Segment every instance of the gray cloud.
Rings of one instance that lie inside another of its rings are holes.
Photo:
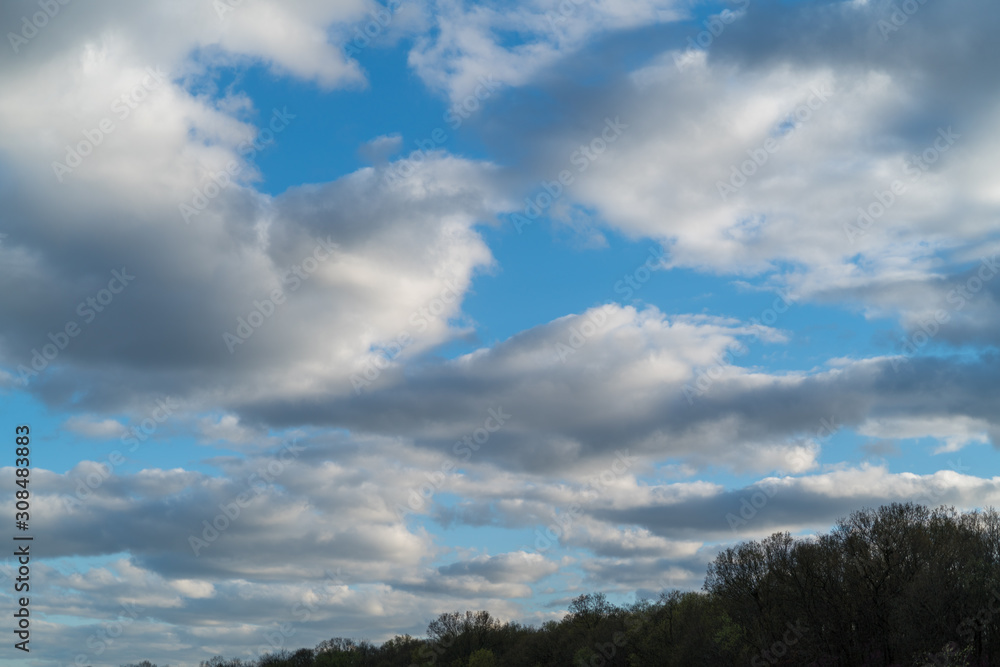
[[[778,530],[821,530],[854,509],[901,499],[972,507],[998,501],[997,481],[953,471],[917,475],[864,464],[820,464],[825,438],[840,427],[877,440],[861,453],[893,456],[908,439],[933,437],[942,453],[1000,440],[995,382],[1000,282],[981,276],[981,259],[996,256],[997,6],[982,0],[925,4],[897,30],[881,34],[893,2],[755,2],[702,52],[687,51],[690,24],[678,3],[585,4],[553,30],[544,13],[559,9],[555,1],[503,11],[498,5],[449,4],[444,27],[401,16],[400,29],[418,34],[409,64],[425,83],[454,101],[491,73],[505,85],[470,127],[482,133],[496,164],[432,152],[411,177],[393,182],[392,139],[363,148],[375,165],[337,179],[265,196],[244,142],[260,138],[274,112],[216,87],[213,70],[257,63],[325,88],[363,85],[361,69],[338,49],[370,5],[305,1],[249,3],[220,19],[206,3],[71,3],[16,51],[0,49],[0,204],[5,212],[0,247],[0,378],[9,390],[35,350],[60,349],[26,390],[65,415],[65,430],[98,439],[147,417],[155,398],[170,397],[180,408],[159,436],[190,433],[243,453],[204,461],[219,474],[152,467],[128,475],[85,460],[65,474],[36,469],[41,613],[115,622],[129,603],[142,608],[103,658],[133,663],[156,651],[172,664],[186,664],[261,643],[276,613],[311,604],[288,647],[315,644],[333,627],[352,635],[420,634],[434,613],[485,607],[505,618],[546,620],[566,606],[559,598],[546,613],[529,607],[540,582],[567,598],[575,584],[621,592],[695,586],[719,546]],[[452,361],[433,356],[441,345],[473,331],[461,307],[475,277],[495,264],[480,230],[557,174],[616,117],[628,127],[548,211],[556,223],[592,239],[609,230],[664,245],[669,267],[740,277],[754,288],[786,289],[798,302],[842,306],[899,322],[899,357],[833,359],[817,367],[776,374],[740,362],[733,353],[751,341],[782,346],[785,334],[734,320],[618,304],[545,322]],[[501,554],[453,547],[425,526],[489,526],[511,530],[528,542],[573,508],[577,510],[542,554],[535,543]],[[949,127],[960,135],[861,236],[844,230]],[[68,658],[100,628],[39,621],[37,627]],[[279,454],[281,430],[301,434],[304,448],[261,490],[250,481]],[[116,127],[67,175],[52,168],[108,116]],[[780,147],[725,199],[718,189],[770,139]],[[152,66],[167,74],[124,119],[111,106],[142,84]],[[754,475],[752,484],[731,488],[692,477],[710,468]],[[24,4],[0,7],[0,24],[19,30]],[[238,175],[211,197],[207,187],[231,160]],[[240,344],[227,339],[254,311],[262,320]],[[527,36],[531,48],[509,48],[496,36],[507,29]],[[179,207],[206,195],[205,208],[186,222]],[[296,287],[286,271],[317,262]],[[76,574],[50,563],[65,556],[82,565]],[[287,302],[261,306],[282,285]],[[611,49],[614,65],[587,69]],[[658,478],[667,462],[682,481]],[[609,474],[622,454],[634,462]],[[75,510],[65,502],[84,488]]]

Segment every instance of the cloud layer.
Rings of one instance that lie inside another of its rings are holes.
[[[371,134],[356,141],[371,167],[267,195],[258,161],[307,115],[293,105],[262,106],[222,76],[256,66],[318,94],[366,88],[370,78],[348,46],[383,7],[367,2],[71,3],[34,25],[37,4],[5,4],[0,20],[14,35],[0,62],[0,282],[0,381],[10,396],[29,396],[61,416],[64,435],[120,448],[101,460],[73,460],[62,471],[34,469],[40,552],[39,631],[59,640],[37,665],[64,660],[94,637],[103,621],[127,633],[102,649],[120,663],[151,659],[183,665],[261,645],[275,631],[290,649],[341,634],[381,639],[398,632],[420,633],[435,613],[486,607],[501,618],[544,622],[584,587],[627,596],[674,586],[697,587],[713,554],[724,544],[781,530],[807,534],[862,506],[902,500],[972,507],[998,502],[1000,480],[942,457],[1000,442],[996,385],[999,280],[995,46],[1000,9],[984,0],[896,5],[887,1],[735,3],[712,11],[680,2],[413,3],[383,28],[379,40],[444,107],[463,102],[487,77],[498,82],[495,98],[464,128],[483,150],[433,149],[401,157],[402,134]],[[535,322],[502,341],[482,341],[464,306],[485,274],[503,270],[489,239],[518,243],[525,218],[557,235],[568,231],[593,244],[613,235],[663,246],[664,255],[635,268],[633,278],[687,270],[776,295],[771,308],[752,319],[648,305],[612,285],[616,299]],[[817,363],[767,364],[799,335],[783,314],[797,304],[889,322],[903,337],[883,355],[829,348]],[[158,454],[184,436],[228,451],[204,461],[122,468],[129,440],[157,433]],[[911,473],[890,462],[929,444],[930,460]],[[295,619],[293,635],[272,626],[276,609]],[[868,441],[851,450],[846,433]]]

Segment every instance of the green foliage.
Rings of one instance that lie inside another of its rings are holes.
[[[497,667],[496,659],[492,651],[485,649],[479,649],[471,654],[469,660],[468,667]]]

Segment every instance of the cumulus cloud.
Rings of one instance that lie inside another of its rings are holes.
[[[5,5],[0,16],[3,25],[14,27],[10,53],[6,50],[0,72],[9,77],[23,75],[60,59],[75,59],[81,55],[105,55],[109,48],[122,48],[142,62],[181,65],[188,63],[192,52],[200,49],[204,58],[202,65],[227,64],[239,59],[261,61],[282,73],[313,80],[324,86],[347,85],[361,81],[361,70],[328,37],[324,28],[352,25],[362,19],[376,5],[360,0],[348,0],[334,4],[310,0],[299,0],[283,3],[269,1],[249,3],[183,1],[166,6],[154,3],[138,5],[117,0],[101,0],[82,8],[66,4],[37,30],[30,29],[33,6]]]
[[[2,53],[0,80],[0,203],[6,211],[0,241],[0,380],[64,411],[63,429],[90,439],[114,438],[169,405],[176,430],[239,452],[199,462],[122,472],[114,459],[79,462],[63,474],[36,468],[42,611],[124,626],[119,662],[146,660],[151,649],[180,665],[261,643],[277,608],[297,621],[296,645],[320,641],[332,625],[346,634],[418,633],[437,612],[486,607],[504,618],[547,619],[558,612],[530,608],[532,594],[556,580],[622,592],[696,586],[719,545],[780,530],[815,531],[859,507],[909,500],[968,508],[998,502],[998,481],[955,469],[922,474],[824,459],[830,437],[846,428],[877,441],[861,447],[868,456],[896,456],[929,437],[940,454],[997,442],[997,252],[996,30],[1000,11],[985,0],[925,5],[897,30],[885,30],[892,2],[756,3],[727,17],[726,29],[705,50],[690,48],[686,2],[431,3],[402,11],[384,36],[416,35],[408,65],[429,88],[455,104],[489,76],[506,85],[479,128],[494,161],[432,150],[404,177],[393,158],[404,143],[395,128],[373,130],[359,152],[371,165],[333,179],[264,194],[256,158],[303,120],[295,107],[271,108],[219,85],[219,69],[257,65],[325,91],[365,86],[363,69],[344,49],[378,6],[369,2],[292,2],[131,4],[107,1],[62,6],[46,25]],[[841,305],[898,322],[905,338],[896,355],[838,357],[778,372],[744,356],[749,345],[784,348],[788,332],[735,318],[617,302],[561,316],[449,360],[436,356],[445,344],[476,332],[462,305],[479,274],[498,268],[483,229],[563,171],[575,180],[546,213],[592,240],[609,230],[666,248],[659,270],[687,269],[739,278],[742,288],[778,291],[782,302]],[[434,530],[456,526],[512,529],[525,544],[491,552],[456,549]],[[84,646],[100,626],[56,624],[39,618],[38,629],[69,647]],[[635,47],[581,81],[580,62],[593,63],[614,37]],[[8,2],[0,11],[0,23],[19,29],[23,10]],[[723,484],[696,477],[720,469],[751,480]],[[50,564],[61,557],[81,565],[76,573]]]
[[[954,42],[992,53],[991,33],[1000,17],[990,3],[969,0],[954,8],[925,6],[887,39],[877,26],[895,11],[892,2],[825,2],[788,6],[775,2],[758,3],[737,14],[706,50],[692,48],[681,31],[665,40],[657,56],[626,74],[606,74],[598,87],[580,87],[569,61],[552,70],[545,96],[561,109],[536,131],[527,130],[518,164],[525,189],[553,179],[565,168],[575,177],[566,198],[548,212],[566,224],[607,226],[632,236],[659,239],[669,251],[669,265],[728,275],[750,276],[767,286],[788,289],[793,297],[821,303],[862,304],[869,316],[897,317],[910,334],[928,315],[943,309],[949,318],[936,341],[993,341],[997,284],[974,285],[976,296],[954,294],[998,252],[993,232],[997,215],[994,120],[998,107],[994,72],[981,71],[985,61],[966,62],[966,50],[947,47]],[[527,129],[541,108],[524,94],[505,111]],[[602,142],[601,131],[607,117],[628,127],[615,143]]]
[[[741,365],[729,351],[754,338],[760,327],[696,316],[668,317],[656,310],[610,305],[546,324],[449,362],[413,371],[399,384],[388,383],[360,396],[314,404],[304,401],[255,406],[249,411],[280,425],[307,422],[347,425],[354,430],[410,436],[420,445],[466,461],[473,456],[510,470],[579,476],[600,472],[624,448],[645,462],[669,458],[697,466],[724,465],[734,470],[804,472],[814,468],[823,443],[843,428],[859,428],[866,434],[887,437],[897,423],[896,438],[942,438],[947,452],[996,428],[995,401],[986,390],[996,360],[970,363],[956,359],[890,357],[856,360],[831,360],[831,364],[805,372],[774,374]],[[491,423],[491,409],[509,416],[502,424]],[[967,424],[962,432],[945,424]],[[483,442],[470,441],[479,429]],[[888,425],[876,431],[874,422]]]
[[[0,67],[0,115],[7,130],[0,139],[0,152],[10,179],[0,195],[8,216],[0,252],[7,291],[2,304],[10,314],[1,347],[6,376],[52,403],[76,402],[102,410],[133,410],[156,395],[169,394],[195,411],[220,406],[219,397],[256,386],[282,391],[352,392],[351,376],[366,369],[387,343],[405,347],[401,360],[456,335],[451,325],[474,272],[490,265],[493,258],[473,226],[492,218],[504,197],[487,176],[488,166],[436,153],[414,176],[396,184],[385,178],[386,166],[364,169],[332,183],[296,188],[274,199],[257,191],[255,155],[277,142],[299,114],[289,107],[256,110],[245,96],[199,92],[195,80],[236,56],[263,60],[290,75],[328,85],[350,85],[360,75],[321,28],[356,22],[372,7],[365,3],[249,3],[217,15],[209,4],[191,10],[205,19],[193,22],[183,7],[134,6],[105,1],[83,11],[66,5],[13,60]],[[450,287],[447,308],[427,314],[426,306]],[[154,21],[156,39],[136,39]],[[80,386],[92,388],[84,396],[74,396]]]
[[[98,204],[90,199],[120,186],[110,181],[63,194],[57,201],[25,190],[9,203],[38,224],[12,227],[12,242],[0,249],[11,261],[5,264],[5,279],[25,289],[8,293],[3,305],[19,315],[5,331],[5,356],[14,376],[55,403],[67,400],[73,387],[90,386],[81,403],[105,409],[148,401],[153,394],[169,393],[182,402],[217,406],[222,395],[246,401],[258,393],[249,387],[266,387],[272,397],[284,392],[353,393],[352,375],[364,372],[386,343],[404,347],[403,359],[456,335],[447,321],[458,314],[459,302],[475,271],[490,265],[492,256],[472,226],[490,215],[494,195],[488,183],[469,178],[479,167],[447,157],[428,164],[405,185],[388,187],[372,168],[325,186],[301,188],[272,200],[240,187],[231,188],[187,227],[176,209],[186,195],[180,190],[155,196],[160,208],[135,225],[130,203]],[[50,363],[34,356],[73,323],[75,336]],[[68,216],[50,209],[69,207],[77,194],[88,216],[103,214],[83,232],[78,226],[79,214]],[[52,246],[42,239],[66,229],[66,245]],[[445,292],[449,300],[444,310],[426,308]],[[116,357],[128,362],[116,367],[92,363]],[[453,183],[460,170],[465,184]],[[248,216],[236,224],[237,210]],[[124,288],[114,272],[125,275]]]

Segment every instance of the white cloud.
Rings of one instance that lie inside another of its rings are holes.
[[[933,438],[943,441],[934,451],[935,454],[957,451],[970,444],[985,444],[990,442],[990,433],[995,427],[985,420],[972,418],[965,416],[948,416],[922,417],[916,414],[905,418],[882,418],[869,420],[859,426],[858,432],[864,435],[886,439]]]
[[[126,427],[116,420],[112,419],[96,419],[83,416],[75,416],[66,420],[64,427],[71,431],[87,437],[96,439],[111,438],[119,436],[126,431]]]
[[[676,22],[684,11],[671,1],[496,4],[437,1],[433,23],[418,5],[387,31],[386,42],[417,33],[409,64],[423,81],[455,102],[490,75],[508,86],[510,113],[496,122],[503,148],[523,158],[513,170],[436,151],[410,177],[394,183],[387,160],[403,145],[399,134],[381,135],[360,148],[373,165],[331,181],[264,195],[247,142],[286,131],[297,132],[298,110],[259,108],[246,95],[215,89],[217,68],[258,64],[323,88],[365,85],[360,67],[339,50],[375,6],[361,1],[247,2],[219,18],[208,2],[68,4],[43,32],[0,64],[0,203],[5,210],[0,279],[15,288],[1,291],[0,382],[73,321],[87,325],[28,388],[47,404],[74,410],[63,427],[86,438],[115,438],[125,426],[107,414],[149,415],[153,399],[168,395],[179,401],[176,427],[246,454],[205,460],[219,475],[163,466],[126,474],[102,461],[81,461],[63,475],[36,468],[33,512],[44,528],[39,613],[114,622],[129,603],[143,607],[119,645],[121,662],[147,659],[151,650],[182,666],[259,643],[276,614],[309,607],[294,643],[324,640],[329,629],[380,639],[402,631],[419,634],[435,612],[486,607],[503,618],[547,619],[558,612],[530,608],[541,585],[559,594],[574,581],[609,589],[695,587],[718,544],[783,530],[819,530],[859,507],[909,500],[969,508],[1000,500],[1000,481],[943,470],[921,475],[824,459],[825,439],[842,427],[875,438],[936,438],[942,453],[997,440],[996,357],[836,358],[814,368],[775,373],[741,358],[747,342],[787,346],[789,333],[729,318],[616,304],[559,317],[450,361],[430,357],[440,344],[475,331],[461,307],[477,273],[496,267],[479,227],[523,201],[518,184],[548,179],[615,117],[628,126],[619,141],[587,165],[552,217],[598,239],[602,226],[669,247],[669,266],[743,277],[751,290],[785,288],[796,302],[851,304],[872,317],[894,316],[912,334],[939,308],[950,314],[934,343],[996,342],[1000,285],[979,275],[978,263],[1000,249],[993,238],[998,210],[994,5],[962,0],[963,12],[930,4],[886,48],[870,26],[887,2],[755,4],[706,52],[681,52],[683,37],[637,31],[628,37],[659,56],[591,86],[574,81],[575,69],[612,33]],[[578,508],[546,554],[525,548],[493,554],[445,545],[435,526],[542,528]],[[862,236],[844,229],[951,126],[959,136]],[[113,270],[134,273],[135,279],[87,322],[77,306],[105,289]],[[764,478],[734,489],[704,478],[669,483],[659,477],[721,469]],[[85,645],[93,626],[51,624],[39,618],[37,628],[69,649]],[[260,305],[329,238],[329,248],[280,304]],[[525,101],[541,81],[552,93],[552,127]],[[508,416],[477,450],[455,445],[485,429],[493,410]],[[292,460],[277,459],[281,429],[304,443]],[[93,147],[71,171],[53,171],[53,164],[88,143]],[[261,318],[243,343],[226,339],[253,311]],[[397,510],[430,486],[434,494],[402,521]],[[763,150],[743,185],[718,187]],[[950,292],[976,278],[981,287],[959,307]],[[212,178],[228,167],[237,176],[210,196]],[[60,556],[82,563],[75,573],[49,564]],[[17,25],[20,9],[0,8],[4,25]],[[179,204],[203,208],[185,223]]]
[[[462,0],[439,0],[435,5],[436,32],[419,40],[410,54],[410,64],[428,84],[445,92],[453,102],[459,102],[474,91],[481,79],[490,77],[507,86],[520,86],[534,81],[543,70],[570,56],[603,34],[619,30],[674,21],[683,17],[685,12],[675,0],[582,0],[578,1],[542,0],[514,7],[495,2],[473,3]],[[517,45],[508,45],[504,35],[515,32],[519,37]]]

